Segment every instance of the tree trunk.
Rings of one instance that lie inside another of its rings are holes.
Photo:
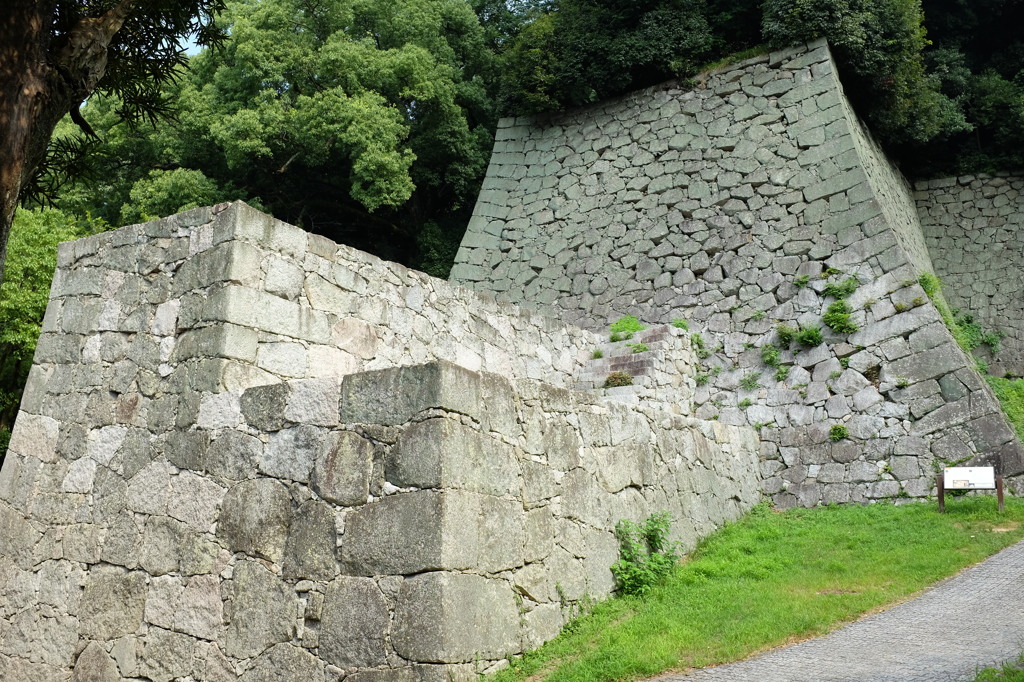
[[[132,9],[136,0],[125,0],[101,17],[82,19],[62,36],[60,45],[53,42],[53,22],[56,0],[5,0],[6,8],[0,22],[0,284],[2,284],[10,229],[24,188],[45,158],[47,146],[57,124],[72,106],[76,106],[93,92],[105,73],[108,45]]]

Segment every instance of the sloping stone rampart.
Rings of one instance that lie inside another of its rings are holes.
[[[581,598],[609,595],[617,550],[614,523],[667,509],[675,518],[673,536],[686,547],[759,501],[756,435],[753,430],[685,417],[680,405],[625,404],[570,390],[600,337],[322,240],[235,203],[201,210],[63,245],[44,329],[0,480],[0,680],[256,682],[286,674],[305,681],[475,680],[476,672],[554,636]],[[678,382],[690,353],[675,334],[662,339],[677,354],[651,367],[649,392],[664,391],[668,375],[684,395],[693,385]]]
[[[652,324],[685,317],[701,343],[695,416],[761,428],[765,490],[782,506],[926,496],[933,490],[935,468],[946,462],[993,463],[1008,477],[1024,471],[1022,452],[993,395],[954,340],[916,280],[933,266],[908,185],[850,110],[826,45],[822,42],[752,58],[699,76],[695,88],[673,82],[565,115],[502,120],[484,187],[451,276],[453,281],[599,330],[626,313]],[[856,289],[847,299],[856,333],[837,333],[822,325],[836,287],[850,279]],[[822,328],[824,343],[815,347],[780,340],[777,327]],[[761,352],[772,344],[780,351],[766,364]]]
[[[999,354],[986,356],[994,374],[1011,373],[1016,376],[1024,376],[1024,179],[1017,177],[993,176],[962,176],[962,177],[919,182],[915,195],[929,249],[934,254],[935,272],[944,282],[944,293],[950,304],[963,312],[969,312],[986,330],[1002,332],[1005,336]]]

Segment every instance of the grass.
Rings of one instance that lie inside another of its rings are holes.
[[[1016,661],[1007,663],[1001,666],[987,668],[980,670],[974,680],[974,682],[1024,682],[1024,653]]]
[[[1004,412],[1014,428],[1020,441],[1024,441],[1024,379],[1011,379],[986,376],[987,380],[1000,402]]]
[[[665,671],[708,666],[742,659],[765,649],[819,635],[886,605],[902,601],[925,587],[987,557],[1024,536],[1024,501],[1011,498],[1006,500],[1006,514],[998,514],[992,497],[959,497],[947,505],[947,514],[938,514],[935,504],[826,507],[775,512],[762,505],[745,518],[708,537],[667,580],[650,591],[645,598],[623,597],[598,604],[591,613],[572,622],[558,638],[517,660],[494,678],[494,682],[635,680]]]

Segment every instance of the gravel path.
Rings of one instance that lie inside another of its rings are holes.
[[[742,662],[652,678],[660,682],[941,682],[973,679],[978,669],[1016,658],[1024,651],[1024,542],[1019,542],[977,565],[925,591],[920,597],[849,625],[826,636],[768,652]]]

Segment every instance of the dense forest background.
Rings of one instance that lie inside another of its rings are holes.
[[[499,116],[558,112],[673,78],[688,79],[717,60],[822,37],[830,40],[850,100],[910,178],[1020,169],[1024,162],[1024,0],[644,0],[230,0],[219,20],[229,36],[222,46],[191,56],[188,69],[164,88],[171,115],[143,124],[128,124],[118,114],[123,102],[96,95],[81,109],[90,131],[68,120],[61,123],[35,188],[47,209],[21,209],[12,232],[7,276],[0,290],[0,454],[16,411],[46,301],[58,241],[203,205],[240,199],[310,231],[442,277],[447,275],[483,178]]]

